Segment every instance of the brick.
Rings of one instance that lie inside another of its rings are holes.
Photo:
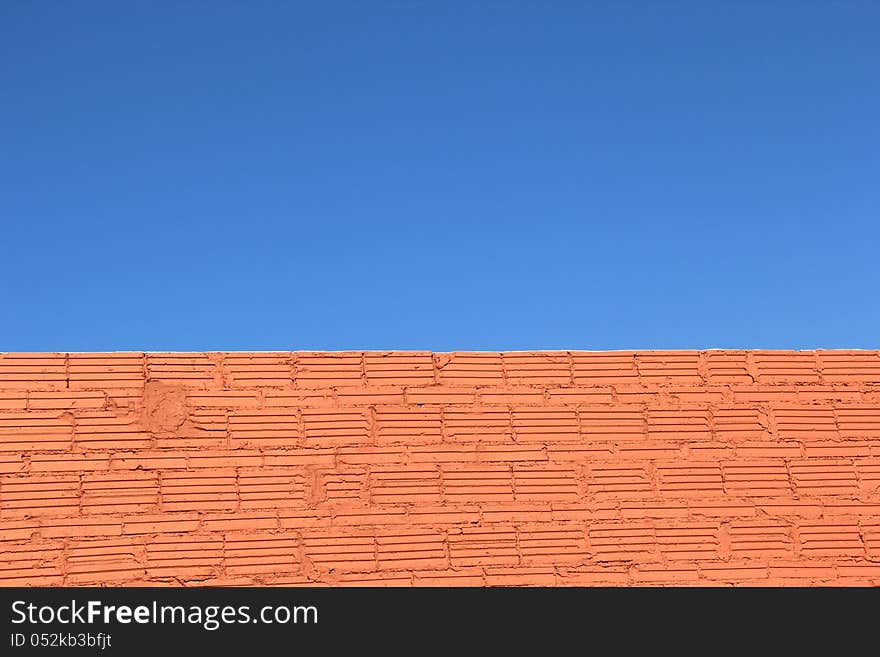
[[[819,350],[817,354],[817,359],[823,380],[830,382],[851,383],[880,383],[880,353],[873,351],[827,351]]]
[[[332,410],[326,409],[306,409],[302,411],[305,434],[305,444],[312,447],[323,447],[337,445],[350,445],[365,444],[371,441],[369,430],[367,413],[363,410],[341,408]]]
[[[636,368],[635,357],[632,352],[610,352],[606,353],[592,352],[573,352],[571,356],[572,364],[573,383],[578,386],[585,385],[597,386],[634,384],[638,382],[638,372]]]
[[[106,394],[102,391],[84,391],[80,392],[68,391],[59,392],[45,391],[33,391],[27,395],[27,409],[32,410],[80,410],[84,409],[95,410],[104,408],[106,404]]]
[[[577,565],[589,559],[589,552],[584,528],[579,526],[559,526],[555,523],[538,522],[518,526],[518,542],[523,564],[533,566],[546,565],[555,566],[565,564]]]
[[[850,406],[844,407],[838,405],[835,409],[835,415],[841,438],[848,439],[880,439],[880,405],[870,406]]]
[[[792,460],[789,465],[793,482],[800,495],[849,495],[856,494],[859,488],[856,471],[852,460],[841,458],[814,458]]]
[[[579,479],[579,472],[571,466],[535,464],[520,464],[513,467],[515,498],[519,501],[569,501],[578,499],[581,495]]]
[[[117,516],[98,516],[92,517],[72,516],[64,518],[47,518],[42,520],[39,531],[42,538],[47,539],[55,539],[71,537],[110,536],[117,536],[122,534],[122,519]]]
[[[504,374],[501,354],[476,352],[457,352],[448,354],[435,354],[434,359],[434,364],[437,380],[441,383],[449,385],[502,385],[504,381]]]
[[[658,464],[657,468],[658,476],[658,486],[661,493],[669,495],[688,497],[694,496],[707,497],[720,494],[723,489],[722,471],[718,464],[709,462],[678,463],[668,463]]]
[[[248,457],[248,462],[235,464],[240,467],[245,466],[251,467],[310,466],[332,467],[337,461],[337,456],[333,449],[325,448],[300,448],[296,449],[273,449],[263,450],[258,454]],[[339,454],[344,455],[344,451],[340,449]]]
[[[722,497],[688,500],[687,505],[690,515],[696,517],[743,518],[755,516],[757,512],[754,500],[747,498],[734,498],[726,496]]]
[[[429,503],[416,505],[406,511],[408,521],[417,525],[445,525],[452,526],[464,524],[475,524],[479,522],[481,517],[481,508],[474,505],[466,505],[462,506],[445,504],[439,505],[432,505]],[[482,506],[482,512],[486,514],[486,507]]]
[[[134,578],[144,576],[147,546],[142,536],[123,536],[108,538],[91,538],[71,539],[66,550],[66,565],[70,583],[84,584],[89,583],[98,584],[105,581],[113,581],[121,583]]]
[[[306,532],[303,537],[304,553],[316,567],[322,570],[333,570],[337,572],[370,572],[378,570],[376,540],[372,532],[331,530],[319,532]]]
[[[713,582],[739,583],[765,579],[770,576],[769,567],[760,561],[739,560],[735,561],[711,562],[699,563],[700,576]]]
[[[456,445],[417,446],[407,449],[410,460],[414,463],[464,463],[477,461],[477,444],[461,444]],[[407,459],[401,450],[399,459],[394,459],[402,461]]]
[[[551,510],[551,516],[554,521],[566,522],[595,521],[611,521],[624,519],[620,507],[622,503],[616,500],[598,500],[587,503],[581,501],[573,503],[565,503],[555,502],[550,504]]]
[[[82,513],[95,514],[123,513],[125,514],[158,512],[159,497],[159,482],[157,474],[151,471],[137,471],[133,472],[86,472],[81,475]]]
[[[810,383],[819,381],[819,373],[816,355],[812,352],[769,351],[767,352],[755,352],[753,358],[757,375],[758,381],[764,383]]]
[[[755,381],[749,365],[747,352],[709,351],[705,353],[706,365],[706,371],[709,383],[751,383]]]
[[[838,439],[838,432],[834,409],[829,407],[783,407],[777,406],[772,409],[772,414],[778,436],[783,440],[812,439]]]
[[[231,353],[222,355],[222,366],[233,388],[275,388],[293,385],[293,364],[290,355],[285,353],[254,353],[248,354]]]
[[[122,517],[123,533],[127,535],[142,534],[184,533],[197,531],[201,522],[198,513],[164,513],[160,514],[141,514]]]
[[[203,391],[189,391],[186,397],[187,403],[191,408],[230,409],[228,410],[251,409],[258,407],[260,403],[260,398],[254,391],[227,390],[216,390],[210,389]],[[266,396],[266,402],[269,406],[270,395]]]
[[[432,444],[443,441],[443,429],[441,411],[436,408],[412,408],[405,406],[380,406],[375,409],[375,420],[377,443],[381,445],[404,444]]]
[[[485,586],[555,586],[557,579],[554,568],[486,568]]]
[[[512,502],[502,503],[484,502],[479,505],[479,511],[475,520],[485,523],[505,523],[505,524],[540,521],[552,516],[552,510],[549,504],[532,502]]]
[[[233,576],[293,573],[299,573],[302,568],[300,556],[301,550],[300,535],[296,532],[265,533],[256,531],[230,532],[225,534],[225,540],[220,543],[222,549],[224,570],[228,574]],[[218,562],[214,560],[208,564]]]
[[[855,516],[880,517],[880,499],[829,499],[823,500],[822,506],[824,511],[831,516]]]
[[[627,461],[616,463],[604,464],[596,463],[588,466],[586,478],[587,491],[590,495],[598,498],[607,497],[621,498],[644,497],[654,494],[654,485],[652,471],[648,464],[635,461]]]
[[[147,376],[149,380],[195,388],[207,388],[221,378],[220,363],[221,357],[215,357],[202,353],[151,353],[146,355]]]
[[[612,441],[617,442],[642,441],[646,438],[647,426],[645,415],[641,408],[629,406],[604,409],[581,409],[578,414],[580,423],[580,433],[587,441]]]
[[[859,560],[852,560],[840,561],[835,564],[835,575],[839,578],[853,578],[857,580],[854,584],[870,579],[880,580],[880,563],[858,559]],[[876,586],[872,582],[871,586]]]
[[[23,390],[18,391],[14,390],[3,390],[0,385],[0,412],[9,411],[23,411],[27,409],[29,392]]]
[[[367,382],[378,384],[397,384],[411,386],[426,385],[434,383],[433,356],[430,352],[367,352],[364,357],[364,365]]]
[[[69,354],[67,373],[69,388],[73,390],[107,390],[111,387],[115,390],[126,390],[139,391],[143,389],[145,381],[145,359],[143,353],[100,353]]]
[[[338,583],[343,586],[350,587],[409,587],[414,585],[412,574],[408,571],[387,571],[379,573],[341,573],[338,578]]]
[[[796,560],[782,559],[774,559],[769,561],[769,578],[780,579],[780,584],[797,585],[802,585],[806,582],[812,584],[820,581],[833,580],[836,576],[835,562],[826,560],[805,558]]]
[[[803,456],[808,458],[839,457],[849,458],[858,457],[868,457],[874,454],[876,448],[874,443],[867,441],[805,441],[803,444]]]
[[[751,440],[756,441],[769,439],[768,420],[760,410],[756,408],[725,407],[716,408],[711,411],[714,435],[721,440],[738,442]]]
[[[502,354],[502,359],[507,381],[514,385],[525,385],[570,384],[572,380],[572,373],[570,357],[566,352],[550,352],[538,353],[516,352],[507,352]]]
[[[233,467],[255,467],[263,464],[268,465],[268,451],[248,449],[233,449],[231,450],[200,450],[181,452],[179,453],[186,456],[186,465],[187,469]]]
[[[335,394],[340,405],[363,406],[368,406],[380,404],[387,405],[404,405],[405,398],[403,386],[374,386],[340,387],[335,389]]]
[[[692,583],[699,579],[700,573],[698,565],[694,563],[681,563],[661,564],[652,564],[638,565],[633,568],[630,576],[633,583],[637,585],[658,585]]]
[[[66,354],[44,354],[6,353],[0,355],[0,390],[56,390],[66,387]]]
[[[395,526],[409,524],[408,510],[402,507],[392,507],[364,506],[334,508],[331,522],[332,526],[362,528],[360,527]],[[282,524],[284,519],[282,516]]]
[[[574,406],[589,405],[598,405],[611,404],[614,399],[613,391],[609,388],[589,387],[554,387],[549,389],[547,393],[551,404],[576,405]],[[528,400],[525,400],[514,399],[511,403],[520,403]],[[543,400],[539,398],[534,401],[540,404]]]
[[[450,529],[448,533],[448,540],[450,559],[453,568],[465,568],[475,566],[483,567],[492,566],[508,566],[517,565],[520,560],[517,545],[517,536],[515,528],[500,525],[484,528],[473,528],[467,527]]]
[[[802,385],[797,387],[797,398],[799,402],[810,404],[818,404],[832,402],[849,402],[856,403],[862,400],[862,391],[858,389],[853,389],[847,386],[843,386],[839,385]]]
[[[726,460],[721,462],[725,493],[742,497],[762,497],[779,496],[792,493],[792,489],[787,462],[782,458],[757,460],[751,459]]]
[[[431,529],[417,529],[405,530],[401,529],[392,533],[380,532],[376,538],[376,549],[379,568],[384,570],[433,569],[444,570],[449,567],[449,560],[446,549],[445,532],[441,530]]]
[[[173,450],[143,450],[130,452],[115,452],[109,457],[103,457],[107,462],[108,466],[114,470],[146,470],[169,469],[186,469],[188,465],[186,453]]]
[[[689,459],[696,461],[706,461],[726,459],[735,457],[738,453],[736,443],[709,441],[701,441],[694,443],[684,443],[680,445],[681,452]]]
[[[603,564],[593,564],[574,568],[561,567],[556,569],[558,574],[558,584],[569,586],[626,586],[629,582],[629,572],[628,567]]]
[[[545,393],[543,389],[525,386],[504,386],[506,387],[476,388],[479,404],[487,406],[506,407],[510,405],[543,406],[545,398]],[[563,399],[557,403],[566,403]]]
[[[443,587],[478,586],[485,586],[485,576],[482,568],[458,568],[441,571],[436,570],[422,571],[417,571],[413,574],[415,586]]]
[[[798,524],[798,536],[801,554],[807,557],[823,557],[827,556],[842,557],[863,557],[865,553],[865,547],[862,541],[858,523],[853,521],[816,520],[818,521],[803,521]]]
[[[520,462],[538,462],[548,460],[547,452],[543,447],[534,445],[525,445],[521,447],[514,445],[480,444],[476,446],[475,460],[479,462],[507,462],[511,463]]]
[[[778,498],[756,499],[754,502],[759,512],[770,516],[781,517],[812,519],[821,517],[823,510],[823,503],[819,500],[806,498],[776,497]]]
[[[100,451],[150,448],[153,441],[151,434],[143,428],[138,418],[106,411],[85,411],[76,417],[76,434],[74,440],[74,448],[80,451]]]
[[[316,388],[357,385],[364,382],[363,354],[356,352],[305,352],[296,354],[295,358],[296,382],[297,387],[306,388]]]
[[[369,492],[372,503],[377,504],[400,504],[413,505],[440,504],[442,495],[442,481],[440,469],[434,466],[402,466],[396,467],[388,466],[371,467]]]
[[[666,561],[701,561],[716,558],[721,550],[719,535],[720,530],[718,522],[706,519],[696,520],[670,519],[672,520],[659,520],[653,524],[659,552]]]
[[[0,475],[21,472],[25,467],[25,463],[22,458],[22,454],[0,453]]]
[[[16,475],[0,477],[0,490],[3,494],[0,498],[0,512],[3,518],[21,516],[76,515],[80,504],[80,480],[78,474],[62,474],[58,475],[42,474],[32,475]]]
[[[457,387],[441,385],[430,386],[407,388],[405,394],[407,404],[474,404],[477,392],[475,387]]]
[[[722,386],[673,386],[664,387],[663,391],[665,398],[679,405],[700,405],[704,406],[724,404],[728,402],[731,396],[729,388]],[[650,399],[646,401],[650,404],[654,404],[657,400]]]
[[[443,494],[445,499],[454,504],[493,502],[514,502],[514,477],[510,467],[506,465],[476,464],[471,466],[445,465],[441,468]]]
[[[30,518],[22,520],[12,519],[4,519],[0,526],[0,542],[28,540],[39,531],[39,522],[35,519]]]
[[[246,447],[284,447],[301,445],[303,438],[303,430],[299,411],[295,408],[272,408],[270,409],[238,410],[231,413],[228,419],[228,428],[231,439],[231,445],[235,448]]]
[[[592,442],[587,443],[549,445],[545,448],[539,447],[540,453],[545,454],[544,460],[548,459],[555,462],[578,462],[582,463],[595,460],[606,460],[612,458],[615,452],[614,445],[610,443]]]
[[[760,518],[745,520],[731,520],[728,527],[730,551],[735,557],[755,559],[763,559],[767,557],[794,557],[794,528],[790,521],[775,519]]]
[[[679,410],[649,409],[647,415],[647,436],[649,440],[698,440],[710,438],[709,419],[709,413],[708,409]]]
[[[619,503],[621,519],[657,519],[684,518],[689,516],[692,510],[685,501],[659,501],[638,499],[640,500],[624,500]]]
[[[735,455],[746,459],[753,458],[797,458],[804,455],[804,447],[801,442],[790,440],[777,440],[775,441],[746,441],[735,446]]]
[[[649,385],[671,383],[700,385],[703,381],[700,369],[700,358],[697,352],[679,351],[681,352],[665,352],[637,353],[635,357],[637,370],[642,381]]]
[[[302,488],[303,494],[302,505],[312,505],[316,503],[342,504],[363,501],[369,499],[369,485],[368,472],[366,468],[348,469],[344,471],[326,472],[315,471],[306,473],[302,478]]]
[[[94,453],[83,454],[67,453],[59,453],[57,454],[36,454],[31,457],[29,467],[31,472],[84,472],[105,470],[109,468],[110,460],[106,454]]]
[[[269,512],[242,512],[238,513],[218,514],[205,515],[202,519],[202,524],[207,531],[227,531],[237,529],[253,530],[258,529],[273,529],[279,527],[279,521],[276,514]]]
[[[72,416],[68,413],[31,411],[22,413],[8,412],[0,413],[0,451],[11,452],[31,450],[36,451],[69,450],[74,437]]]
[[[600,562],[613,561],[652,561],[657,559],[659,555],[657,542],[653,524],[649,522],[631,520],[614,523],[593,523],[588,526],[588,535],[589,545],[595,559]]]
[[[578,415],[575,410],[568,408],[547,408],[535,409],[528,407],[520,407],[513,410],[512,419],[513,430],[517,442],[522,443],[540,442],[545,443],[573,442],[580,440]]]
[[[450,441],[485,441],[504,442],[511,441],[513,437],[513,428],[511,420],[511,413],[506,409],[480,408],[463,408],[452,407],[444,409],[443,420],[447,436]]]
[[[341,447],[335,450],[335,462],[340,465],[354,465],[395,464],[407,462],[408,458],[414,462],[425,461],[434,461],[431,457],[433,450],[443,450],[442,446],[431,446],[407,448],[400,446],[375,447],[365,446]],[[424,458],[417,458],[417,450],[425,450],[422,454]]]
[[[218,469],[206,469],[188,471],[163,473],[160,479],[159,491],[162,510],[170,512],[196,510],[235,511],[238,506],[238,473],[234,468]]]

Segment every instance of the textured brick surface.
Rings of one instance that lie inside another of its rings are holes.
[[[427,352],[0,354],[0,585],[198,585],[202,584],[331,585],[573,585],[880,584],[880,351],[431,353]]]

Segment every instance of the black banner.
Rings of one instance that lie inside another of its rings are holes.
[[[880,599],[876,589],[789,589],[449,588],[393,589],[359,588],[12,588],[0,589],[4,632],[0,654],[99,654],[184,653],[196,648],[224,655],[257,649],[261,655],[349,649],[434,654],[438,649],[469,653],[476,649],[507,650],[570,650],[572,644],[587,652],[628,651],[636,647],[677,650],[689,645],[706,650],[757,641],[764,647],[774,641],[783,649],[802,641],[814,647],[823,636],[830,637],[835,649],[873,628]],[[706,636],[713,637],[714,647],[704,644]]]

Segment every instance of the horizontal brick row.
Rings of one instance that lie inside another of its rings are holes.
[[[440,384],[457,385],[586,385],[630,385],[641,382],[649,386],[725,384],[802,384],[835,383],[876,384],[880,376],[880,351],[745,351],[711,350],[707,351],[636,352],[460,352],[441,354],[422,352],[145,353],[12,353],[0,354],[0,389],[88,389],[140,387],[146,379],[206,389],[223,384],[233,388],[289,387],[320,388],[362,384],[420,386]]]
[[[150,515],[96,518],[81,524],[75,519],[56,520],[34,528],[21,521],[4,533],[30,533],[27,541],[0,540],[0,585],[26,585],[52,579],[57,585],[116,584],[154,579],[158,583],[246,577],[241,583],[276,583],[280,575],[304,577],[304,582],[331,581],[340,576],[419,577],[432,570],[440,577],[457,573],[473,573],[483,577],[499,566],[520,569],[544,568],[558,576],[567,572],[619,572],[622,583],[637,581],[644,571],[670,574],[682,569],[694,570],[694,579],[731,581],[787,577],[832,580],[840,574],[853,578],[860,570],[871,582],[878,579],[876,565],[880,556],[880,523],[850,519],[785,521],[765,518],[723,521],[702,520],[558,521],[548,516],[544,522],[473,522],[437,528],[436,517],[395,525],[365,527],[317,522],[311,524],[287,522],[284,516],[179,513],[159,516]],[[826,573],[809,572],[813,568],[826,568]]]
[[[98,469],[93,462],[72,461],[66,471],[45,471],[41,460],[30,464],[35,472],[0,475],[0,517],[63,514],[73,507],[83,513],[133,509],[169,510],[207,508],[244,509],[249,507],[286,508],[313,506],[320,501],[362,500],[375,505],[417,505],[427,502],[541,501],[562,502],[581,499],[627,499],[658,502],[717,496],[759,498],[789,495],[831,502],[880,494],[880,458],[860,459],[839,458],[689,460],[604,460],[545,462],[525,461],[509,463],[486,459],[469,463],[459,458],[450,461],[370,465],[331,465],[319,458],[278,465],[272,463],[294,460],[301,455],[280,453],[274,462],[271,455],[229,453],[229,457],[209,456],[197,452],[166,453],[168,458],[116,456],[125,467],[113,470]]]

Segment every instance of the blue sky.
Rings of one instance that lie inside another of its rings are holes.
[[[0,350],[549,349],[879,347],[880,338],[880,4],[873,2],[480,2],[166,2],[0,3]]]

